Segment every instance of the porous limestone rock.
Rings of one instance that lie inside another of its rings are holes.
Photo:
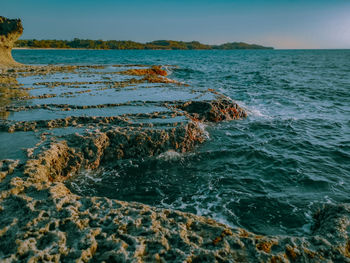
[[[166,70],[163,69],[159,66],[153,66],[150,68],[135,69],[131,69],[124,71],[120,72],[120,74],[133,75],[137,76],[148,75],[155,75],[166,76],[168,75]]]
[[[257,235],[240,228],[231,228],[212,219],[178,211],[153,207],[133,202],[125,202],[102,197],[89,197],[75,195],[64,185],[64,181],[82,169],[94,169],[112,164],[114,159],[157,156],[167,152],[188,152],[205,139],[205,132],[201,127],[200,122],[215,122],[246,117],[245,111],[227,97],[220,96],[213,100],[184,102],[177,101],[163,102],[171,111],[171,115],[182,114],[188,117],[185,122],[169,127],[149,127],[145,125],[132,126],[125,116],[100,117],[90,116],[71,116],[63,119],[31,121],[1,121],[0,130],[13,132],[68,127],[74,129],[80,125],[93,125],[93,129],[82,134],[76,133],[54,137],[45,144],[28,149],[28,159],[22,161],[5,159],[0,161],[0,262],[205,262],[350,262],[350,206],[346,204],[334,205],[328,204],[315,214],[311,233],[304,236],[267,236]],[[29,67],[6,70],[7,82],[12,83],[14,75],[29,76],[36,74],[50,74],[56,72],[71,72],[83,66],[52,66],[33,68]],[[51,105],[47,104],[35,105],[22,103],[16,106],[3,106],[5,110],[50,109]],[[96,105],[56,105],[57,109],[67,110],[71,108],[82,109],[96,107],[121,106],[117,103]],[[141,115],[147,119],[157,117],[159,112]]]
[[[256,235],[240,228],[230,228],[209,218],[167,209],[156,208],[133,202],[124,202],[101,197],[86,197],[72,194],[63,183],[51,179],[49,170],[43,171],[42,176],[36,177],[36,171],[23,173],[20,167],[12,166],[0,184],[0,258],[2,262],[209,262],[350,262],[349,246],[350,209],[349,205],[327,205],[316,215],[312,235],[303,237],[277,236],[266,236]],[[12,165],[7,160],[7,164],[3,170]],[[38,165],[46,165],[42,160]],[[62,159],[60,154],[56,154],[57,158]],[[52,148],[47,151],[54,151],[58,149]]]
[[[188,113],[193,119],[201,121],[216,122],[227,120],[231,120],[240,119],[247,117],[246,111],[237,104],[227,97],[221,95],[217,100],[211,101],[190,101],[178,106],[181,109]]]
[[[0,16],[0,67],[8,67],[19,66],[20,64],[13,60],[11,52],[13,47],[16,40],[22,35],[23,31],[23,29],[22,24],[20,19],[8,19],[4,17]]]

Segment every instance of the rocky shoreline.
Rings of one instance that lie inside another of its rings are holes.
[[[203,127],[222,121],[238,120],[247,117],[246,111],[231,99],[213,90],[197,89],[168,78],[165,69],[158,65],[149,66],[145,65],[81,66],[47,66],[39,67],[27,66],[15,67],[7,61],[0,73],[0,138],[7,138],[0,151],[0,261],[5,262],[350,262],[350,207],[346,205],[327,205],[315,215],[311,235],[302,237],[284,236],[260,236],[240,228],[231,228],[212,219],[178,211],[153,207],[139,203],[127,202],[100,197],[87,197],[74,194],[65,185],[66,180],[83,170],[91,170],[112,165],[115,160],[158,156],[173,151],[180,153],[192,151],[207,139],[208,135]]]

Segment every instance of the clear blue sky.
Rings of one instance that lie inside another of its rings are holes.
[[[75,38],[130,40],[144,42],[161,39],[182,40],[186,41],[197,40],[204,43],[213,44],[238,41],[261,44],[281,48],[350,48],[350,0],[202,0],[112,0],[0,0],[0,15],[12,18],[21,18],[25,28],[22,39],[71,39]]]

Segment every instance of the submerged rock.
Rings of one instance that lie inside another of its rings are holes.
[[[11,52],[13,47],[16,40],[22,35],[23,31],[23,29],[22,24],[20,19],[8,19],[4,17],[0,16],[0,67],[6,67],[19,66],[20,64],[13,60]]]
[[[4,111],[4,107],[11,103],[12,101],[17,99],[28,95],[27,91],[22,89],[15,78],[6,76],[0,74],[0,119],[4,119],[8,117],[9,116],[9,112],[5,110]]]

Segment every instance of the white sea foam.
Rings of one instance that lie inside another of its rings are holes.
[[[244,102],[240,101],[236,101],[238,104],[239,105],[245,109],[248,113],[248,115],[262,118],[266,118],[271,119],[272,117],[266,114],[262,108],[264,107],[263,105],[251,106],[246,105]]]
[[[168,65],[164,65],[162,66],[169,76],[170,75],[173,73],[175,67],[170,66]]]
[[[268,116],[264,114],[258,109],[254,108],[250,108],[249,110],[248,108],[248,112],[252,115],[260,117],[268,117]]]
[[[102,181],[103,179],[100,173],[99,173],[95,171],[88,170],[84,170],[78,175],[79,179],[77,180],[71,181],[70,183],[73,189],[79,193],[83,193],[85,190],[86,186],[93,185]],[[91,191],[94,192],[96,191],[92,188]]]
[[[209,134],[206,130],[207,125],[203,124],[205,123],[197,122],[197,124],[200,129],[203,133],[206,139],[210,139],[210,138]]]
[[[169,150],[165,152],[160,154],[157,158],[158,159],[165,160],[163,161],[177,160],[182,158],[181,154],[173,150]]]

